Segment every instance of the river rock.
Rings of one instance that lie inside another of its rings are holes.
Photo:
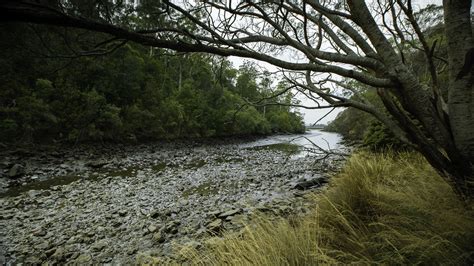
[[[218,217],[223,219],[227,217],[235,215],[241,212],[241,209],[231,209],[226,211],[225,211],[219,214]]]
[[[35,256],[34,256],[27,258],[25,262],[28,265],[40,265],[41,263],[41,259]]]
[[[159,232],[154,233],[152,239],[153,237],[153,240],[159,243],[163,243],[166,239],[164,235],[163,236],[162,232],[159,231]]]
[[[183,245],[184,248],[193,249],[198,249],[202,247],[202,244],[199,242],[195,240],[191,240],[187,242]]]
[[[102,250],[107,246],[107,242],[104,240],[100,240],[96,242],[91,246],[91,250],[95,251],[97,252]]]
[[[302,209],[298,202],[306,199],[295,197],[297,191],[305,195],[309,190],[292,190],[297,183],[289,182],[308,172],[307,179],[315,177],[314,157],[289,159],[272,150],[250,150],[228,143],[223,145],[183,144],[177,143],[158,145],[151,143],[146,145],[101,147],[81,152],[65,151],[60,159],[44,158],[39,162],[34,158],[28,158],[28,166],[21,156],[0,159],[11,161],[2,173],[6,176],[14,163],[25,165],[28,173],[37,175],[42,182],[60,172],[60,163],[66,163],[73,167],[83,163],[84,158],[103,158],[103,162],[116,162],[93,169],[89,166],[77,171],[77,176],[82,177],[71,182],[58,177],[58,185],[53,179],[54,187],[30,192],[23,191],[13,192],[17,188],[11,187],[12,195],[0,199],[0,234],[0,262],[4,254],[7,265],[24,264],[29,257],[37,257],[41,263],[78,265],[108,262],[112,265],[128,265],[136,263],[135,255],[150,250],[152,258],[163,258],[173,256],[177,244],[197,248],[211,235],[217,235],[224,229],[234,231],[239,230],[257,210],[256,206],[267,206],[265,210],[275,212],[300,214]],[[161,162],[170,166],[158,171],[153,166]],[[0,178],[12,184],[24,179]],[[205,165],[195,167],[192,162],[205,161]],[[238,162],[229,162],[229,158],[246,158]],[[193,193],[202,189],[204,193]],[[173,160],[174,154],[180,155]]]
[[[10,169],[8,173],[8,176],[11,178],[15,178],[23,176],[25,173],[25,167],[23,165],[19,164],[14,164]]]
[[[92,161],[86,164],[86,166],[88,166],[92,168],[99,169],[97,168],[102,168],[104,166],[108,164],[109,163],[105,160],[99,159],[101,160]]]
[[[32,231],[32,235],[35,236],[41,237],[46,235],[47,233],[45,229],[41,227],[39,227],[37,228]]]
[[[56,248],[54,253],[51,256],[51,258],[57,261],[61,261],[63,260],[65,255],[65,251],[63,247],[59,247],[57,248]]]
[[[222,228],[223,224],[222,220],[220,219],[216,219],[214,220],[207,225],[207,229],[212,232],[217,232]]]
[[[27,195],[32,198],[36,198],[38,196],[42,195],[42,191],[35,190],[31,190],[27,192]]]
[[[164,228],[163,231],[167,233],[176,234],[178,231],[178,227],[180,224],[180,222],[178,221],[172,221],[168,223],[167,223]]]
[[[82,254],[80,255],[76,258],[75,263],[80,265],[83,264],[89,264],[91,262],[92,258],[93,257],[89,254]]]
[[[156,210],[154,210],[150,212],[150,217],[156,219],[154,218],[158,218],[160,216],[160,212]]]
[[[158,228],[156,226],[152,225],[149,225],[151,226],[147,226],[149,227],[147,228],[150,233],[155,233],[153,232],[157,231]]]
[[[295,186],[292,188],[296,189],[301,190],[306,190],[312,188],[319,187],[327,183],[329,183],[328,182],[327,178],[321,177],[317,177],[319,178],[314,178],[309,180],[305,180],[297,182]]]

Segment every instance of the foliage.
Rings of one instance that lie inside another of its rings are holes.
[[[209,57],[201,54],[181,55],[158,49],[150,49],[137,45],[127,44],[107,56],[91,57],[63,58],[48,54],[52,47],[45,47],[42,42],[46,37],[57,53],[71,53],[52,28],[32,29],[26,26],[2,25],[0,47],[3,52],[0,57],[2,74],[0,81],[0,137],[5,141],[86,141],[154,139],[192,137],[205,137],[250,134],[268,134],[272,132],[301,132],[303,125],[301,116],[286,107],[282,109],[270,108],[265,110],[247,105],[263,96],[262,90],[271,90],[268,83],[264,88],[259,82],[257,69],[248,63],[237,70],[233,68],[230,62],[222,58]],[[81,36],[81,31],[70,31],[70,34]],[[39,34],[43,39],[34,38]]]
[[[339,114],[333,121],[332,120],[324,130],[340,133],[346,140],[353,141],[362,141],[367,130],[371,123],[375,122],[375,119],[368,114],[362,111],[355,109],[346,109]]]
[[[316,207],[307,215],[299,219],[292,218],[286,219],[261,215],[245,228],[243,235],[228,233],[223,238],[208,245],[204,251],[188,249],[182,250],[184,256],[191,260],[193,264],[212,265],[302,265],[337,264],[380,264],[397,265],[414,264],[437,265],[469,265],[473,263],[474,222],[472,210],[472,206],[465,206],[451,188],[418,153],[386,154],[359,153],[352,156],[342,172],[334,177],[327,191],[311,197]]]
[[[375,117],[368,113],[354,108],[348,108],[338,114],[338,116],[325,127],[325,130],[339,133],[343,136],[345,140],[352,142],[359,143],[368,148],[375,151],[384,150],[388,148],[398,150],[408,149],[408,146],[395,137],[388,127],[376,119]],[[359,97],[364,97],[375,108],[382,113],[384,109],[380,100],[374,90],[355,82],[349,82],[349,84],[353,89],[358,91],[358,94],[352,94],[351,99],[355,100]]]

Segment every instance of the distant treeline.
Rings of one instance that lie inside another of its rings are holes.
[[[255,134],[268,134],[274,132],[305,132],[301,115],[287,106],[275,105],[265,105],[265,103],[291,103],[292,95],[288,93],[260,102],[259,106],[251,104],[269,96],[276,90],[283,89],[284,84],[280,83],[275,89],[268,76],[259,77],[259,72],[250,64],[245,64],[237,70],[226,59],[198,54],[189,55],[172,53],[163,50],[147,48],[127,43],[104,55],[96,56],[82,56],[81,45],[97,36],[87,32],[23,25],[0,25],[0,138],[2,142],[33,141],[104,141],[141,140],[190,137],[204,137]]]
[[[346,141],[366,147],[372,150],[384,150],[388,148],[396,150],[404,150],[408,148],[406,144],[403,143],[395,137],[389,129],[371,115],[365,112],[352,108],[348,108],[338,114],[335,120],[331,121],[323,130],[340,133]],[[382,109],[380,100],[376,96],[375,91],[362,88],[360,85],[353,83],[351,85],[358,88],[361,94],[373,104],[377,108]],[[357,97],[356,95],[351,97]]]

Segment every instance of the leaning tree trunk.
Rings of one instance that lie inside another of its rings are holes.
[[[460,196],[468,200],[473,199],[474,127],[473,105],[474,101],[472,58],[473,43],[470,13],[470,1],[462,0],[444,0],[446,32],[448,39],[449,61],[449,79],[448,120],[444,116],[444,110],[440,110],[435,98],[435,94],[419,81],[409,67],[405,66],[389,42],[381,31],[364,2],[352,0],[348,2],[353,17],[355,21],[367,35],[384,64],[386,73],[379,73],[387,75],[399,85],[389,90],[380,90],[379,94],[385,106],[407,135],[432,166],[436,168],[452,186]]]
[[[457,182],[465,186],[461,187],[468,196],[473,197],[474,179],[474,89],[474,42],[472,30],[473,26],[470,13],[471,1],[467,0],[443,0],[444,8],[445,28],[447,40],[449,69],[448,67],[449,81],[448,102],[449,120],[454,142],[462,160],[461,162],[457,162],[459,166],[457,178]]]

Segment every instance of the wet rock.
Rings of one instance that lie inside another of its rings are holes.
[[[152,239],[157,242],[159,243],[163,243],[166,239],[163,233],[159,231],[159,232],[154,233]]]
[[[91,246],[91,250],[96,252],[101,251],[106,247],[107,247],[107,242],[104,240],[100,240],[96,242]]]
[[[176,234],[178,231],[178,227],[180,224],[180,222],[178,221],[172,221],[168,223],[167,223],[163,229],[164,232],[167,233]]]
[[[328,182],[327,178],[321,177],[317,177],[319,178],[315,178],[308,180],[300,181],[292,188],[300,190],[306,190],[312,188],[319,187],[327,183],[329,183]]]
[[[23,176],[25,173],[25,167],[23,165],[19,164],[14,164],[10,169],[8,173],[8,177],[13,178],[17,178]]]
[[[159,229],[155,226],[153,225],[149,225],[151,226],[147,226],[149,227],[147,228],[150,233],[153,233]]]
[[[150,217],[155,219],[156,218],[160,217],[160,212],[156,210],[150,212]]]
[[[41,259],[35,256],[34,256],[27,258],[25,261],[26,264],[29,265],[40,265],[42,261]]]
[[[96,169],[101,168],[109,163],[105,160],[100,159],[98,160],[97,160],[87,163],[86,166]]]
[[[223,212],[221,211],[210,211],[212,212],[208,212],[209,217],[219,217],[217,216]]]
[[[41,195],[42,193],[41,191],[35,190],[31,190],[27,192],[27,195],[32,198],[36,198],[36,197]]]
[[[57,261],[62,261],[64,259],[65,255],[65,249],[61,247],[58,247],[58,248],[54,250],[56,251],[51,255],[51,258]]]
[[[193,249],[198,249],[202,247],[202,243],[194,240],[193,240],[186,242],[183,246],[184,248]]]
[[[136,246],[127,248],[127,251],[126,251],[128,255],[132,255],[136,253],[137,253],[138,249],[139,251],[138,247],[134,247]]]
[[[219,214],[218,217],[224,219],[224,218],[238,214],[241,212],[241,209],[231,209],[226,211],[225,211]]]
[[[92,256],[89,254],[83,254],[79,255],[75,260],[75,263],[78,264],[87,264],[91,263],[92,259]]]
[[[36,244],[36,249],[43,250],[48,250],[50,245],[49,244],[48,242],[43,242],[41,243],[37,245]]]
[[[41,237],[46,236],[47,233],[45,229],[41,227],[39,227],[37,228],[32,231],[32,235],[34,236]]]
[[[223,225],[223,223],[221,219],[215,219],[207,225],[207,229],[212,232],[216,232],[220,231]]]
[[[114,220],[112,223],[113,228],[114,227],[118,227],[122,225],[122,222],[118,220]]]

